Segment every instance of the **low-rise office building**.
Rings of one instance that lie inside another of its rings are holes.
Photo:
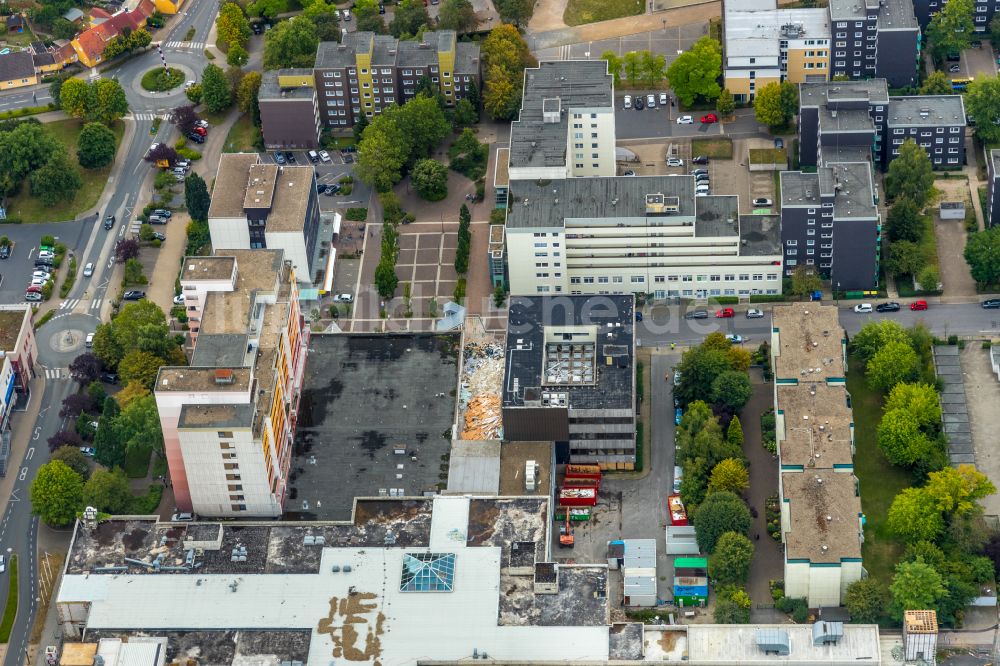
[[[994,226],[1000,224],[1000,149],[992,149],[988,151],[987,168],[987,195],[986,210],[983,210],[987,226]]]
[[[223,250],[210,257],[186,257],[180,279],[193,340],[190,367],[160,367],[154,390],[177,509],[207,516],[234,517],[280,517],[287,495],[290,463],[310,329],[301,312],[293,268],[279,250]]]
[[[521,109],[518,118],[511,125],[508,180],[559,179],[570,177],[616,176],[615,149],[616,145],[613,77],[608,73],[606,61],[600,60],[541,62],[538,67],[525,69]]]
[[[555,443],[557,462],[590,462],[611,469],[633,469],[635,462],[635,376],[634,297],[630,294],[613,296],[511,297],[508,316],[507,353],[502,400],[504,439],[510,441],[551,441]]]
[[[265,146],[268,150],[314,149],[319,147],[319,135],[321,130],[318,107],[318,101],[312,69],[264,71],[258,98],[262,133]]]
[[[312,166],[281,166],[262,162],[257,153],[230,153],[221,155],[207,217],[214,251],[241,249],[279,249],[283,251],[285,260],[290,261],[299,281],[311,283],[320,265],[317,249],[319,244],[320,214],[317,197],[315,171]]]
[[[779,223],[776,216],[739,216],[736,196],[695,196],[693,176],[656,176],[650,177],[572,178],[549,181],[512,181],[506,228],[507,255],[511,294],[519,295],[542,294],[653,294],[656,299],[779,294],[781,287],[781,255]]]
[[[879,260],[881,244],[880,214],[875,199],[871,165],[867,162],[835,163],[817,168],[816,173],[784,172],[780,174],[782,208],[781,213],[781,241],[784,252],[785,275],[789,276],[800,266],[805,266],[830,279],[835,291],[873,290],[877,288],[879,281]]]
[[[841,605],[848,586],[862,577],[861,544],[863,540],[862,514],[857,480],[853,473],[853,420],[846,387],[846,336],[839,323],[837,308],[816,303],[801,303],[772,309],[772,353],[776,431],[780,469],[781,523],[784,552],[785,595],[795,598],[805,598],[810,608]]]
[[[831,77],[846,76],[852,79],[885,78],[893,88],[912,86],[917,83],[917,67],[920,60],[921,46],[920,27],[914,14],[914,6],[911,0],[880,0],[876,2],[865,2],[861,0],[831,0],[829,7],[833,43],[830,72]]]
[[[724,87],[732,93],[737,101],[751,101],[756,91],[769,83],[787,81],[794,83],[828,80],[830,60],[830,17],[826,8],[777,8],[774,0],[753,0],[748,2],[725,2],[723,22]]]

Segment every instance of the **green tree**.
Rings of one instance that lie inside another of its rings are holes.
[[[889,249],[889,255],[886,262],[886,268],[893,276],[914,275],[925,263],[925,257],[923,249],[916,242],[901,240],[892,243]]]
[[[184,184],[185,204],[192,220],[200,221],[202,222],[207,221],[207,215],[211,201],[205,182],[197,173],[192,172],[185,177]]]
[[[873,577],[867,577],[856,581],[848,586],[844,600],[844,604],[850,614],[851,622],[868,624],[877,623],[885,611],[886,599],[886,591],[879,580]]]
[[[711,387],[711,394],[713,402],[724,405],[733,411],[739,411],[752,396],[752,388],[747,374],[733,370],[727,370],[718,375],[713,381]]]
[[[386,34],[388,30],[383,19],[382,15],[379,14],[378,3],[373,0],[362,0],[362,2],[355,2],[354,11],[357,22],[357,29],[360,31],[369,31],[378,34]]]
[[[786,80],[781,83],[780,88],[780,100],[786,121],[786,126],[796,114],[798,112],[799,104],[798,85]]]
[[[152,387],[163,360],[158,356],[150,352],[139,350],[134,350],[129,352],[123,357],[118,366],[118,370],[123,380],[130,383],[134,381],[139,383],[148,388]]]
[[[90,463],[85,455],[80,451],[78,447],[70,446],[62,446],[54,451],[50,456],[50,460],[60,460],[78,474],[82,479],[86,479],[90,473]]]
[[[117,436],[115,429],[115,418],[120,412],[118,402],[112,397],[105,398],[100,424],[94,440],[95,460],[106,467],[110,468],[124,464],[124,446]]]
[[[259,92],[262,81],[261,73],[257,71],[248,71],[240,82],[236,97],[239,109],[244,113],[249,113],[255,126],[260,126],[259,96]]]
[[[493,294],[493,300],[495,308],[502,308],[506,301],[506,291],[502,283],[498,283],[495,288]]]
[[[1000,13],[996,13],[991,20],[990,25],[990,38],[994,48],[1000,48]]]
[[[426,8],[420,0],[401,0],[396,7],[394,17],[389,26],[389,30],[392,35],[399,38],[405,35],[415,36],[421,28],[432,24]]]
[[[234,67],[241,67],[247,64],[249,57],[248,51],[242,46],[235,44],[230,47],[227,56],[227,64]]]
[[[622,61],[623,65],[625,78],[629,83],[636,84],[641,80],[642,72],[642,59],[640,53],[636,51],[631,51],[624,54]]]
[[[477,110],[473,104],[466,98],[462,98],[457,101],[455,105],[454,116],[454,122],[457,127],[467,127],[476,124],[479,120],[479,115]]]
[[[486,39],[482,42],[481,51],[484,76],[483,107],[494,119],[507,120],[514,116],[519,108],[524,68],[537,64],[527,47],[526,43],[514,25],[500,24],[491,30]]]
[[[339,42],[342,36],[339,21],[338,11],[335,5],[327,4],[326,0],[316,0],[306,5],[302,15],[312,21],[315,26],[317,38],[321,41]],[[357,17],[357,3],[354,10]]]
[[[447,187],[448,169],[441,163],[432,159],[422,159],[415,164],[411,176],[414,187],[421,198],[430,201],[439,201],[447,197]]]
[[[702,504],[696,508],[695,519],[696,539],[701,552],[711,554],[715,552],[716,545],[721,536],[727,532],[735,532],[745,536],[749,533],[751,518],[749,511],[745,503],[737,496],[730,492],[716,492],[707,494]]]
[[[123,276],[123,280],[126,285],[137,285],[146,284],[148,281],[143,274],[143,268],[142,264],[137,258],[127,259],[124,265]],[[151,237],[153,232],[150,225],[141,225],[150,227],[149,234]]]
[[[677,57],[667,70],[667,77],[678,100],[685,106],[691,106],[697,97],[709,101],[715,100],[722,92],[718,80],[721,76],[721,46],[717,40],[705,36],[696,41],[689,50]]]
[[[1000,281],[1000,226],[994,226],[984,231],[969,235],[964,250],[964,256],[973,278],[982,285],[995,284]]]
[[[60,91],[59,96],[62,110],[69,115],[76,118],[82,118],[87,112],[89,96],[91,91],[90,87],[84,80],[76,78],[68,78],[60,87]]]
[[[209,63],[204,69],[201,82],[203,94],[203,101],[210,112],[218,113],[228,108],[232,102],[231,93],[229,83],[222,69],[216,65]]]
[[[94,507],[103,512],[113,514],[119,514],[125,511],[132,497],[128,480],[120,468],[113,471],[102,469],[95,470],[83,487],[83,501],[85,505]]]
[[[649,88],[655,88],[662,82],[665,76],[665,69],[666,65],[664,56],[660,54],[654,54],[647,50],[643,50],[640,55],[640,78],[644,85]]]
[[[742,448],[744,441],[744,433],[738,416],[733,416],[727,430],[727,442],[732,446]]]
[[[201,103],[203,96],[203,89],[201,83],[196,83],[186,88],[185,93],[186,96],[191,103],[196,105]]]
[[[947,467],[939,471],[928,474],[928,481],[924,489],[927,495],[933,500],[940,511],[949,516],[963,516],[978,509],[977,501],[996,492],[996,488],[992,482],[972,465],[963,464],[956,467]]]
[[[496,0],[495,6],[500,16],[505,22],[520,26],[531,18],[533,12],[534,4],[531,0]]]
[[[888,460],[895,465],[912,466],[929,454],[936,445],[934,441],[926,433],[922,431],[917,416],[903,409],[896,409],[885,412],[877,428],[877,440],[880,448]]]
[[[611,50],[607,50],[601,54],[601,58],[607,62],[608,68],[608,73],[613,76],[613,83],[616,88],[620,85],[622,76],[623,59],[617,55],[617,52]]]
[[[876,390],[887,392],[898,383],[912,381],[918,375],[918,357],[912,347],[908,343],[890,342],[881,349],[868,361],[865,372],[869,385]]]
[[[251,27],[240,5],[234,2],[227,2],[221,5],[216,20],[217,36],[225,48],[232,49],[235,45],[244,48],[251,35]]]
[[[474,8],[469,0],[445,0],[441,3],[438,18],[438,28],[454,30],[461,33],[474,31],[478,23]]]
[[[748,594],[742,589],[736,586],[729,586],[718,590],[713,616],[714,621],[718,624],[748,624],[750,620],[750,612],[751,600]]]
[[[163,438],[154,397],[150,395],[132,401],[115,419],[117,432],[124,443],[126,451],[136,448],[148,449],[162,456],[163,450]]]
[[[1000,140],[1000,81],[996,76],[990,77],[977,77],[975,81],[969,84],[964,97],[965,108],[968,114],[976,119],[975,134],[985,143],[994,143]]]
[[[908,197],[902,196],[896,199],[890,208],[886,217],[887,233],[889,240],[894,243],[898,241],[906,241],[919,242],[923,236],[924,226],[919,207]]]
[[[951,82],[944,72],[938,71],[933,71],[925,80],[919,90],[919,95],[948,95],[953,93]]]
[[[113,396],[118,406],[122,409],[126,408],[131,402],[150,394],[149,388],[138,381],[131,381],[126,383],[125,387]]]
[[[409,157],[409,143],[391,117],[381,115],[376,117],[364,132],[363,138],[358,147],[356,173],[359,179],[373,187],[377,192],[385,192],[401,179],[403,166]]]
[[[417,159],[429,157],[433,151],[449,133],[452,129],[441,108],[433,98],[418,95],[401,107],[391,108],[385,116],[397,125],[401,133],[406,139],[408,147],[408,163],[415,163]]]
[[[256,0],[249,5],[247,9],[250,16],[274,18],[289,11],[289,4],[288,0]]]
[[[886,525],[889,531],[905,541],[911,543],[923,540],[933,541],[941,534],[945,527],[944,519],[933,498],[924,488],[905,488],[895,497],[887,515]]]
[[[758,89],[756,92],[753,104],[757,121],[768,126],[773,129],[783,127],[787,121],[785,110],[782,104],[782,94],[781,85],[777,82],[771,82]]]
[[[123,89],[117,79],[102,78],[90,84],[91,90],[88,96],[88,101],[86,118],[106,124],[110,124],[126,115],[129,110],[127,98]]]
[[[709,575],[717,587],[732,584],[741,585],[746,584],[749,574],[751,561],[754,551],[753,543],[744,535],[734,532],[726,532],[721,535],[716,544],[715,550],[709,558],[708,567]]]
[[[718,98],[716,101],[716,112],[720,118],[731,116],[735,110],[735,102],[732,93],[727,89],[722,89]]]
[[[298,16],[281,22],[266,32],[263,62],[265,69],[291,68],[312,68],[319,41],[316,31],[316,26],[308,18]]]
[[[896,572],[890,585],[893,615],[897,620],[901,619],[904,611],[909,610],[935,609],[939,601],[944,598],[947,593],[942,577],[935,569],[919,558],[913,562],[902,562],[896,565]]]
[[[885,180],[887,195],[893,199],[902,196],[910,198],[918,208],[922,208],[926,203],[933,187],[934,176],[930,159],[924,149],[917,144],[913,139],[906,139],[899,149],[899,155],[891,161]]]
[[[515,115],[520,96],[520,86],[515,86],[509,74],[498,66],[492,66],[487,71],[485,81],[483,102],[485,111],[496,120],[509,120]]]
[[[939,60],[944,58],[949,53],[962,51],[970,46],[975,27],[973,20],[973,0],[959,0],[955,3],[949,2],[933,15],[926,31],[927,38],[934,56]]]
[[[940,282],[940,276],[938,272],[933,266],[928,265],[923,267],[915,277],[922,290],[933,291],[937,289]]]
[[[79,171],[75,165],[71,164],[63,151],[56,154],[43,166],[31,174],[31,194],[37,197],[46,205],[51,206],[63,201],[72,201],[82,186],[82,181]]]
[[[83,478],[60,460],[54,460],[40,466],[30,488],[30,496],[33,513],[39,516],[47,524],[53,527],[65,527],[73,521],[82,504]]]
[[[741,493],[749,487],[749,476],[744,463],[740,460],[732,458],[722,459],[712,470],[708,485],[708,492],[728,491],[737,494]]]
[[[873,321],[866,323],[858,333],[851,339],[851,349],[866,363],[880,350],[891,342],[898,342],[909,344],[909,336],[906,330],[898,323],[888,319]]]
[[[0,178],[9,191],[16,190],[26,177],[39,169],[58,155],[65,155],[65,148],[42,124],[35,122],[21,122],[8,131],[0,131]]]
[[[78,163],[83,167],[91,169],[106,166],[113,161],[116,149],[116,139],[114,133],[104,125],[99,123],[86,123],[82,129],[79,136],[77,150]]]
[[[815,291],[821,290],[823,286],[822,280],[809,266],[801,265],[795,268],[791,280],[791,286],[790,293],[795,296],[802,298],[807,298]],[[760,100],[759,94],[756,99]]]
[[[934,386],[925,384],[899,383],[891,390],[885,402],[884,408],[885,414],[899,409],[907,412],[922,430],[934,429],[940,424],[941,416],[941,409],[937,392]]]

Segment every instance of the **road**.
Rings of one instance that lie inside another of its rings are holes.
[[[64,426],[58,416],[62,400],[77,387],[68,376],[68,364],[83,351],[86,334],[92,332],[110,310],[109,299],[116,289],[109,283],[113,268],[113,245],[124,233],[136,207],[144,204],[149,194],[143,186],[152,171],[143,159],[152,141],[173,141],[174,127],[164,121],[155,137],[151,136],[152,119],[187,101],[182,89],[164,93],[148,93],[138,84],[143,73],[160,62],[155,49],[101,74],[119,79],[128,97],[131,112],[125,138],[126,144],[119,153],[117,167],[105,190],[101,210],[82,219],[39,225],[10,226],[3,231],[16,243],[13,255],[3,266],[7,280],[0,280],[0,301],[14,303],[23,297],[23,283],[42,234],[55,234],[77,258],[80,276],[69,296],[61,302],[58,314],[38,332],[39,362],[46,377],[44,389],[31,398],[41,401],[40,413],[34,425],[31,444],[19,466],[9,468],[18,478],[0,525],[0,552],[18,555],[19,607],[3,666],[22,666],[35,616],[36,601],[38,520],[31,514],[29,487],[39,466],[48,460],[47,440]],[[190,0],[181,16],[154,38],[161,40],[168,65],[183,70],[188,80],[198,80],[207,61],[203,53],[218,4],[213,0]],[[47,88],[0,95],[0,111],[48,102]],[[117,227],[107,232],[99,222],[108,212],[116,215]],[[82,278],[82,268],[91,261],[96,266],[93,277]],[[197,31],[190,43],[181,39],[192,25]],[[7,587],[0,584],[0,608],[6,603]]]

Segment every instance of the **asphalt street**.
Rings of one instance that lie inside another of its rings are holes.
[[[38,334],[40,372],[46,374],[45,389],[31,398],[41,401],[40,413],[33,429],[31,445],[19,465],[8,469],[19,476],[0,526],[0,552],[19,555],[19,607],[3,666],[20,666],[25,658],[37,600],[37,519],[31,514],[29,487],[39,466],[48,459],[46,440],[62,428],[62,420],[57,416],[62,400],[77,387],[68,374],[68,364],[83,351],[86,334],[94,331],[109,308],[108,297],[115,292],[109,281],[113,266],[113,246],[125,232],[136,208],[149,198],[143,186],[152,169],[143,159],[152,141],[172,141],[176,134],[174,127],[164,121],[155,137],[151,133],[153,118],[187,102],[182,88],[165,93],[148,93],[139,84],[142,74],[160,63],[159,55],[153,50],[98,75],[119,79],[127,94],[131,111],[125,145],[119,153],[118,166],[105,191],[102,209],[81,219],[37,225],[9,226],[3,230],[16,244],[13,256],[0,266],[0,301],[13,303],[22,299],[40,236],[52,233],[77,257],[79,272],[91,261],[95,266],[93,278],[80,277],[67,298],[61,301],[58,313]],[[154,36],[162,43],[167,65],[183,69],[187,78],[197,80],[207,61],[203,53],[217,7],[215,0],[190,0],[173,24]],[[47,102],[47,88],[32,90],[0,96],[0,111]],[[116,215],[117,226],[109,232],[97,221],[109,213]],[[190,42],[181,39],[192,25],[197,32]],[[6,603],[7,587],[0,584],[0,607]]]

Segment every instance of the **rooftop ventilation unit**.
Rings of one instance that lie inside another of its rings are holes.
[[[786,656],[790,654],[790,641],[787,631],[780,629],[758,629],[756,632],[756,643],[758,648],[766,655]]]
[[[231,385],[235,383],[235,378],[233,370],[229,369],[217,369],[215,372],[215,383],[218,385]]]
[[[556,123],[560,122],[560,118],[561,100],[557,96],[556,98],[545,98],[542,103],[543,119],[543,123]]]

